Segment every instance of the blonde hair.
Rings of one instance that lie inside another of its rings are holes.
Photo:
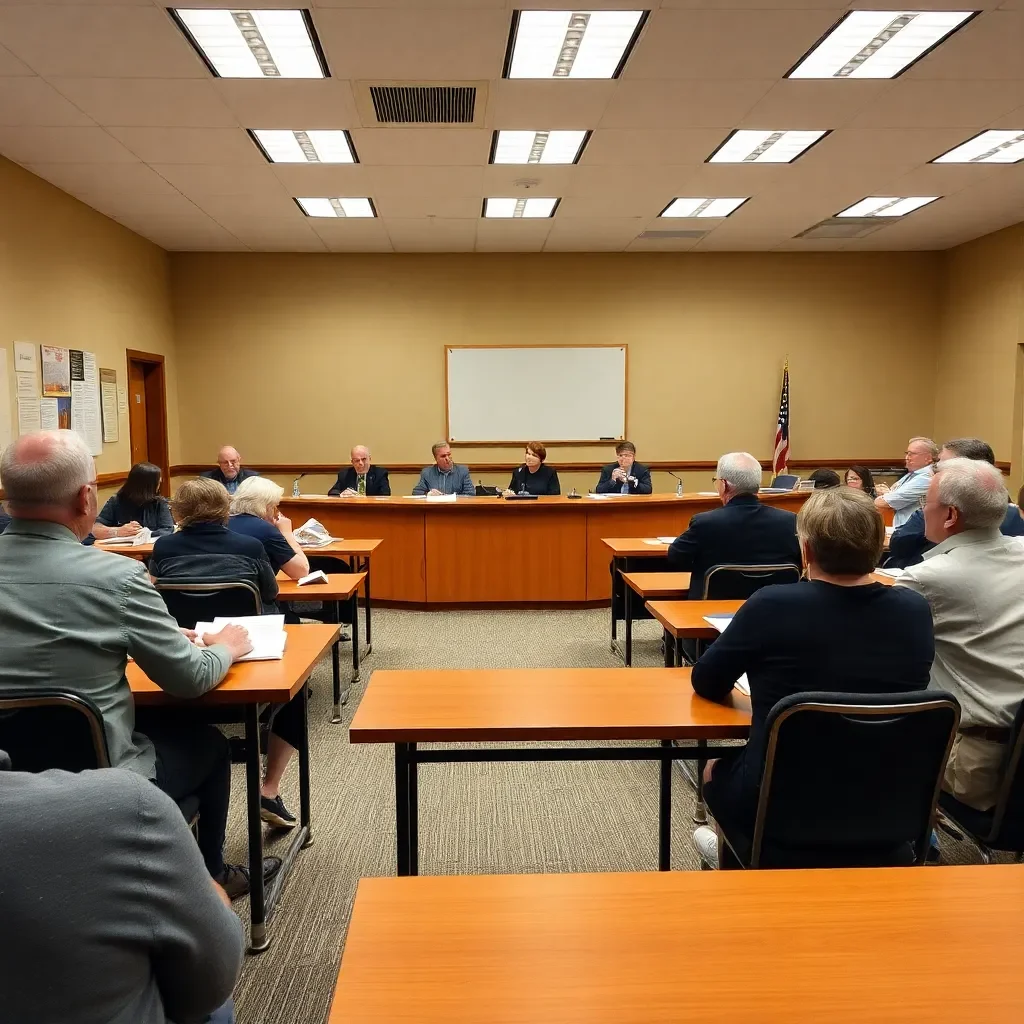
[[[178,489],[171,502],[172,513],[179,527],[184,528],[195,524],[208,522],[226,524],[229,515],[230,497],[224,486],[216,480],[205,478],[197,478],[183,482]]]
[[[264,519],[271,509],[278,505],[284,493],[283,487],[264,477],[254,476],[246,479],[238,487],[231,499],[230,510],[232,515],[243,514],[250,514]]]
[[[883,521],[872,500],[862,491],[846,487],[815,490],[806,500],[798,515],[797,530],[800,539],[807,547],[809,555],[825,573],[842,576],[859,576],[872,572],[876,566],[882,551],[885,533]]]

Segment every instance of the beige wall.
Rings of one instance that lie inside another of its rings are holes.
[[[337,463],[345,460],[351,443],[370,443],[378,463],[428,462],[430,443],[445,433],[443,356],[445,344],[629,343],[629,432],[643,460],[713,460],[724,450],[745,448],[762,458],[770,457],[783,359],[790,355],[794,457],[813,460],[898,456],[908,436],[931,429],[933,413],[933,351],[938,332],[940,253],[866,254],[544,255],[435,255],[173,254],[171,260],[178,357],[196,371],[179,400],[183,462],[211,462],[218,442],[233,442],[251,463]],[[611,456],[606,447],[554,448],[548,460],[596,460]],[[517,449],[458,449],[459,461],[513,461]],[[916,383],[881,416],[871,395],[910,379]],[[709,488],[710,474],[694,474],[687,489]],[[658,490],[675,485],[666,474]]]
[[[119,386],[126,386],[126,348],[163,354],[166,358],[170,462],[179,462],[178,404],[167,253],[21,168],[0,157],[0,347],[7,350],[14,434],[18,430],[13,375],[13,347],[15,340],[95,351],[100,367],[117,369]],[[131,465],[127,411],[120,418],[120,441],[107,444],[96,465],[100,473],[126,471]]]

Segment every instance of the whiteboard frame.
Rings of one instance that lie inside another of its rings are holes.
[[[624,359],[624,432],[620,437],[573,440],[544,440],[545,447],[601,446],[624,441],[629,435],[629,346],[627,342],[598,344],[533,344],[497,345],[445,345],[444,354],[445,438],[451,447],[521,447],[534,439],[528,438],[518,441],[451,440],[450,419],[449,371],[450,353],[455,350],[478,349],[514,350],[537,349],[622,349]]]

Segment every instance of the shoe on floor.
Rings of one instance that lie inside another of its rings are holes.
[[[241,865],[225,864],[224,870],[220,878],[216,879],[232,900],[237,899],[248,894],[250,890],[249,868]],[[272,880],[280,869],[282,864],[281,858],[274,856],[263,857],[263,873],[265,885]]]
[[[704,825],[698,827],[693,834],[693,841],[696,849],[704,865],[713,869],[717,869],[719,865],[718,844],[718,837],[715,830],[711,826]]]
[[[284,804],[281,795],[272,798],[261,795],[261,820],[277,828],[288,829],[295,827],[297,820]]]

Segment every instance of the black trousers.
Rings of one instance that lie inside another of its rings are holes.
[[[230,795],[231,767],[229,744],[225,736],[212,725],[172,719],[163,720],[160,713],[137,709],[136,728],[153,742],[156,752],[156,785],[176,802],[195,795],[199,802],[198,844],[208,871],[212,877],[219,878],[224,871],[223,850]]]
[[[270,731],[278,736],[295,749],[299,749],[301,742],[302,716],[301,707],[297,696],[284,705],[276,706],[273,711],[270,726]]]

